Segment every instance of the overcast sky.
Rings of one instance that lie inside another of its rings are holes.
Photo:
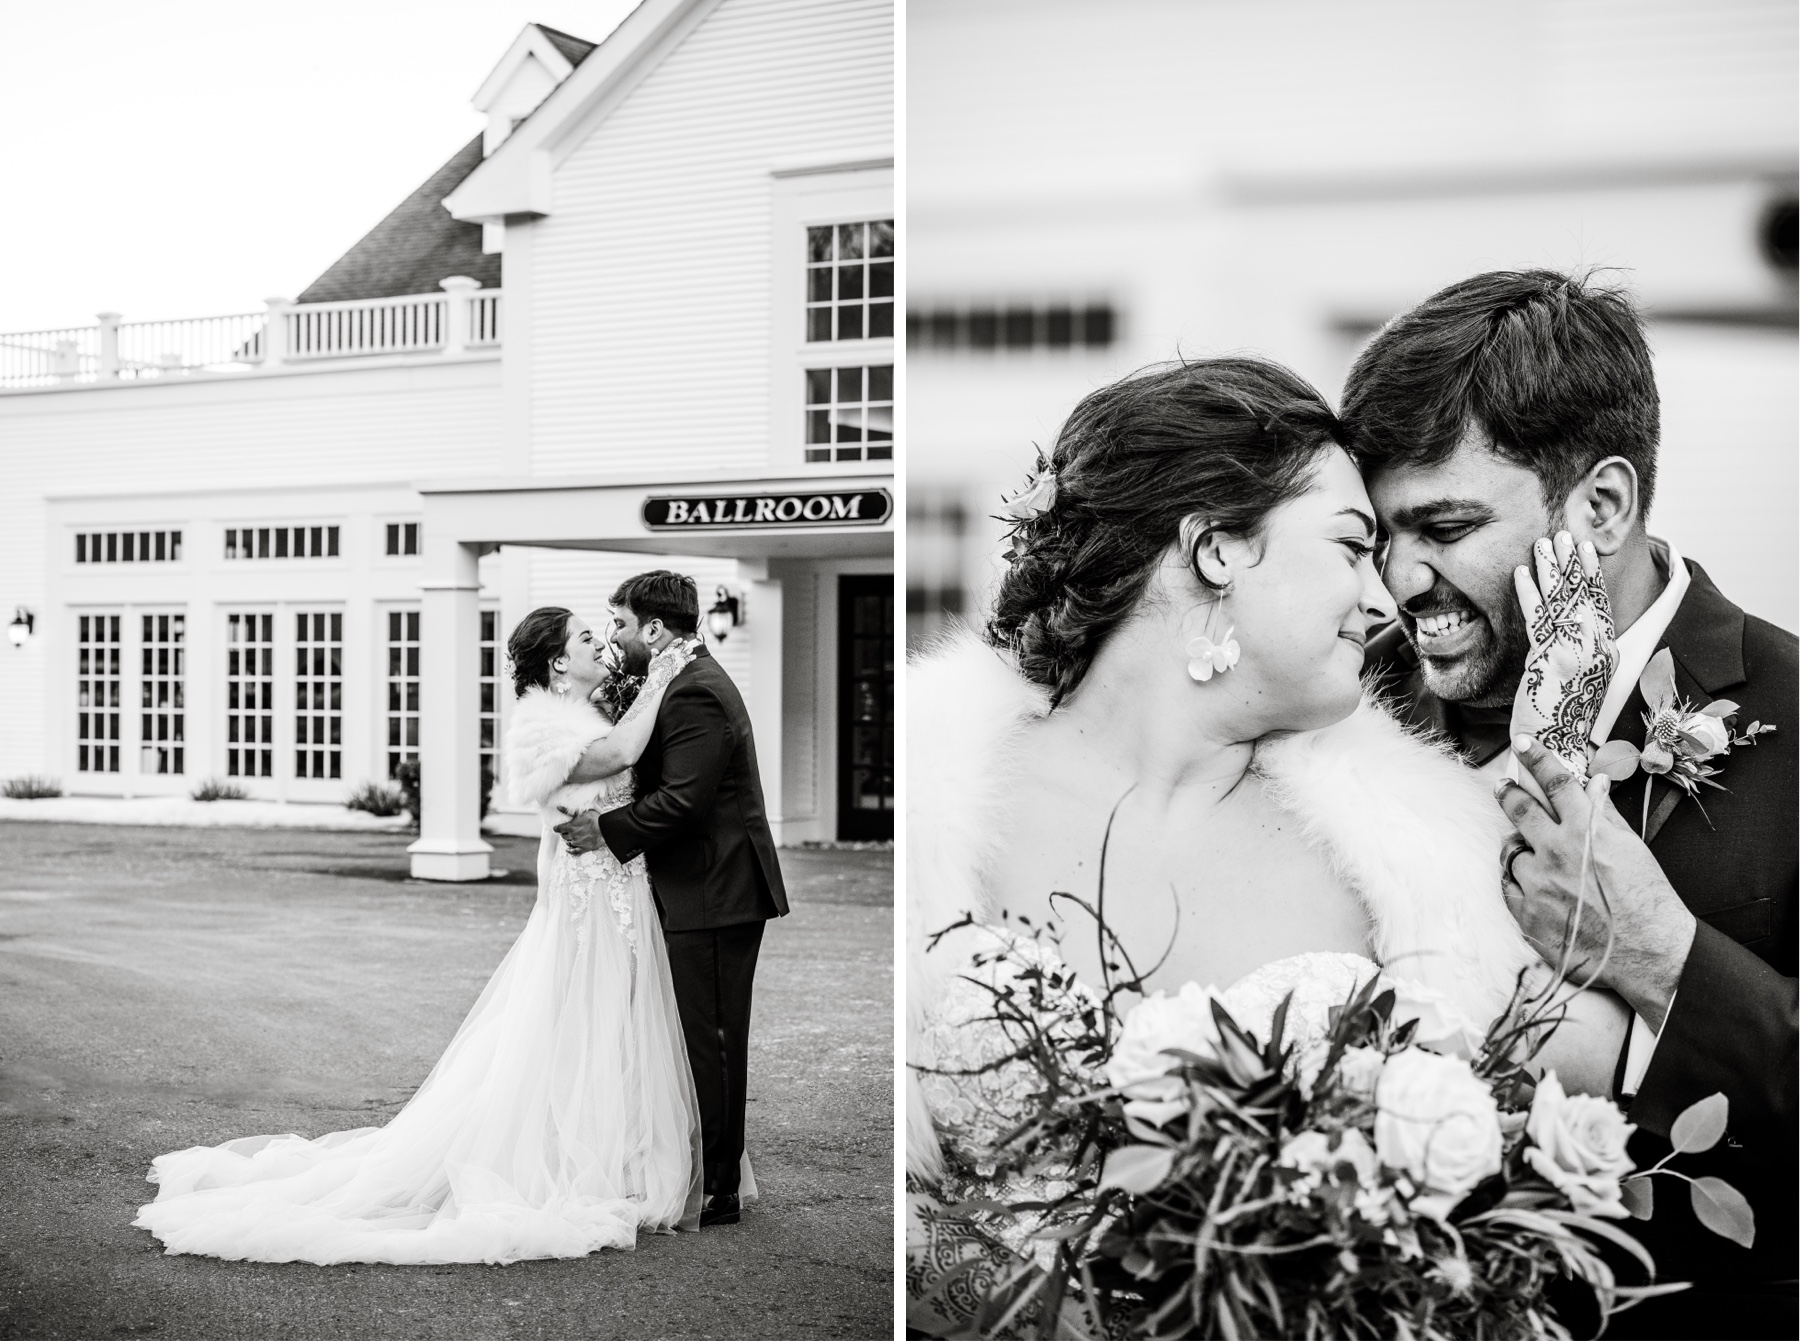
[[[91,324],[97,311],[117,310],[130,320],[254,312],[269,295],[293,297],[483,126],[468,101],[523,25],[532,20],[599,42],[632,9],[634,0],[191,0],[91,0],[79,5],[0,0],[0,244],[8,278],[0,288],[0,332]]]

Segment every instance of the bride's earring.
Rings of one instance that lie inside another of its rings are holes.
[[[571,688],[567,679],[559,677],[552,680],[550,687],[552,692],[558,695],[566,695]],[[560,672],[566,670],[567,666],[566,662],[558,662],[553,668]]]
[[[1188,658],[1187,672],[1195,682],[1207,682],[1216,674],[1223,674],[1237,664],[1240,656],[1240,646],[1233,636],[1236,627],[1230,626],[1220,641],[1215,643],[1209,636],[1201,635],[1190,640],[1186,647]]]

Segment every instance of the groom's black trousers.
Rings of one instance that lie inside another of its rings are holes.
[[[762,920],[716,929],[665,932],[671,975],[695,1087],[703,1135],[704,1193],[712,1197],[739,1192],[740,1164],[745,1144],[747,1055],[754,974],[764,927]]]

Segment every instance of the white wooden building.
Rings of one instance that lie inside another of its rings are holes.
[[[513,624],[534,605],[565,604],[596,624],[617,581],[648,566],[694,574],[705,606],[729,596],[741,620],[711,642],[751,707],[769,806],[782,842],[892,835],[894,437],[893,18],[889,0],[646,0],[602,44],[528,25],[475,95],[488,128],[302,295],[259,313],[0,335],[0,604],[31,626],[22,647],[0,649],[0,777],[50,773],[75,795],[177,795],[216,775],[272,801],[330,802],[419,758],[425,812],[413,870],[423,878],[481,879],[489,851],[476,826],[512,695],[497,654]],[[535,830],[535,819],[507,812],[502,778],[490,822]]]
[[[1787,628],[1800,626],[1794,510],[1800,475],[1795,285],[1796,7],[1788,0],[1268,0],[1258,4],[1147,0],[911,0],[907,9],[908,605],[913,635],[985,605],[999,568],[996,513],[1082,394],[1139,366],[1176,357],[1252,350],[1294,367],[1335,401],[1354,356],[1379,323],[1454,280],[1495,268],[1611,266],[1646,306],[1663,410],[1661,473],[1651,520],[1744,607]]]

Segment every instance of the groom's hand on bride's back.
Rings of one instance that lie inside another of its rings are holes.
[[[597,811],[572,812],[558,805],[557,810],[569,817],[564,823],[554,826],[554,830],[562,839],[568,851],[576,855],[597,850],[601,844]]]
[[[1574,920],[1573,942],[1567,953],[1575,982],[1613,988],[1654,1028],[1660,1027],[1686,963],[1697,923],[1644,843],[1610,803],[1608,779],[1602,774],[1585,786],[1532,737],[1519,736],[1514,750],[1543,793],[1543,802],[1508,778],[1496,786],[1496,799],[1516,830],[1502,851],[1505,901],[1528,941],[1552,967],[1561,963]],[[1585,883],[1582,864],[1591,821],[1593,841]]]

